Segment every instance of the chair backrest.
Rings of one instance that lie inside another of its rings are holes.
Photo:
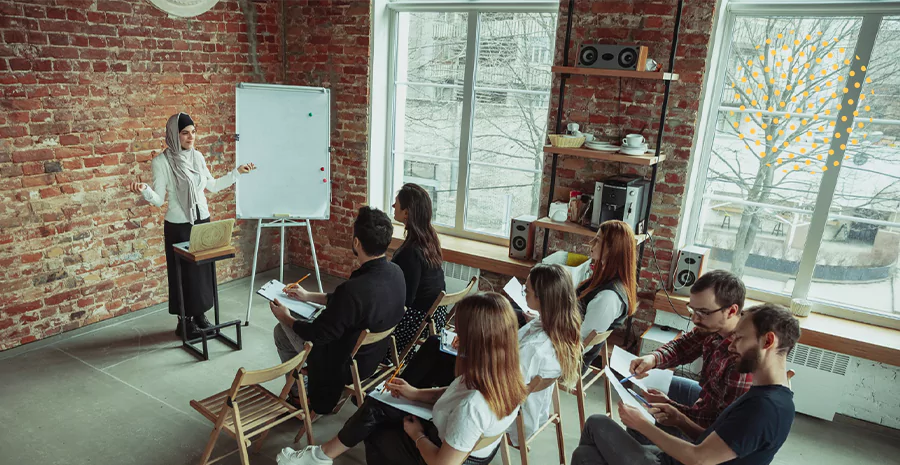
[[[612,330],[605,331],[599,334],[596,330],[592,330],[590,334],[586,337],[585,337],[583,345],[585,350],[592,347],[604,342],[612,334]]]
[[[528,393],[529,395],[533,393],[540,392],[552,386],[557,382],[557,378],[543,378],[539,376],[535,376],[527,386]]]
[[[451,294],[445,295],[440,304],[442,306],[448,306],[456,304],[468,295],[477,284],[478,278],[473,276],[465,288],[458,292]],[[450,310],[447,317],[447,322],[451,321],[455,315],[455,308]]]
[[[367,329],[361,332],[359,336],[356,344],[351,354],[351,358],[354,357],[362,346],[376,343],[390,336],[396,327],[392,327],[384,332],[374,333]]]
[[[261,370],[247,371],[243,368],[239,369],[236,381],[237,387],[264,383],[277,378],[284,376],[292,370],[301,368],[305,362],[312,348],[313,343],[307,341],[304,345],[303,350],[291,359],[274,367]]]
[[[482,436],[477,442],[473,449],[469,452],[470,454],[475,451],[480,450],[490,445],[505,435],[505,431],[497,435],[489,437]]]

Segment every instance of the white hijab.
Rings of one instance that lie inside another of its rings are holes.
[[[197,211],[196,207],[200,194],[201,169],[196,166],[197,160],[194,149],[183,150],[180,144],[178,123],[181,112],[169,118],[166,127],[166,143],[167,147],[164,153],[174,173],[177,200],[184,211],[190,223],[194,224],[197,219]]]

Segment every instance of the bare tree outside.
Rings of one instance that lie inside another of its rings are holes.
[[[814,282],[870,286],[883,281],[889,295],[896,273],[900,233],[891,223],[900,220],[900,152],[895,145],[900,133],[899,111],[892,91],[900,80],[900,64],[893,59],[900,37],[897,22],[883,21],[871,62],[867,63],[865,82],[854,56],[861,18],[740,17],[735,20],[715,134],[701,206],[701,222],[695,242],[713,248],[715,261],[748,280],[758,278],[760,285],[778,293],[790,294],[823,175],[830,169],[841,169],[813,278]],[[834,133],[838,112],[847,104],[855,107],[851,133]],[[834,142],[845,154],[838,166],[828,164]],[[845,98],[850,86],[862,87],[858,103]],[[889,311],[899,307],[892,301],[877,305]]]
[[[394,135],[394,162],[403,161],[402,181],[416,182],[430,190],[435,205],[436,223],[452,227],[456,220],[460,144],[465,117],[462,103],[468,40],[476,40],[477,59],[474,84],[475,102],[472,112],[471,144],[468,159],[465,229],[500,236],[508,235],[509,218],[525,214],[537,214],[545,139],[557,14],[546,13],[482,13],[479,37],[469,39],[467,33],[468,13],[412,13],[401,15],[405,43],[398,54],[397,107]],[[398,173],[395,168],[395,184],[399,182]]]

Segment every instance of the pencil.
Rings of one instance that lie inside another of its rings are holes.
[[[382,389],[382,393],[386,387],[399,373],[405,363],[405,362],[402,363],[400,363],[400,364],[392,376],[385,383],[383,388]]]
[[[308,273],[308,274],[304,276],[296,282],[288,285],[288,286],[285,287],[285,290],[288,289],[299,286],[300,283],[310,276],[310,273]]]

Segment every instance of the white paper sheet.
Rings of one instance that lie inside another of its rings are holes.
[[[261,287],[256,293],[270,301],[274,301],[277,298],[281,304],[300,316],[306,319],[310,319],[314,314],[318,308],[308,303],[296,300],[283,292],[285,285],[279,281],[273,279]]]
[[[441,333],[441,337],[440,350],[445,353],[455,356],[459,355],[458,354],[458,350],[452,347],[452,343],[456,336],[456,332],[444,328]]]
[[[627,389],[623,385],[615,376],[615,375],[608,365],[605,369],[606,375],[617,394],[624,403],[632,407],[637,408],[646,419],[652,423],[655,423],[655,418],[649,412],[642,403],[629,393]]]
[[[648,376],[642,379],[632,378],[629,380],[645,391],[654,388],[664,393],[668,394],[673,375],[671,370],[652,369],[648,372]],[[610,356],[610,367],[624,377],[631,376],[630,367],[630,363],[637,357],[615,345]]]
[[[374,398],[374,399],[425,420],[432,420],[433,416],[432,411],[432,406],[417,402],[411,401],[402,397],[398,398],[393,397],[388,391],[381,392],[385,383],[381,383],[368,397]]]
[[[524,286],[513,276],[510,281],[504,286],[503,290],[523,311],[532,315],[536,317],[539,313],[529,308],[525,297],[523,294]]]

